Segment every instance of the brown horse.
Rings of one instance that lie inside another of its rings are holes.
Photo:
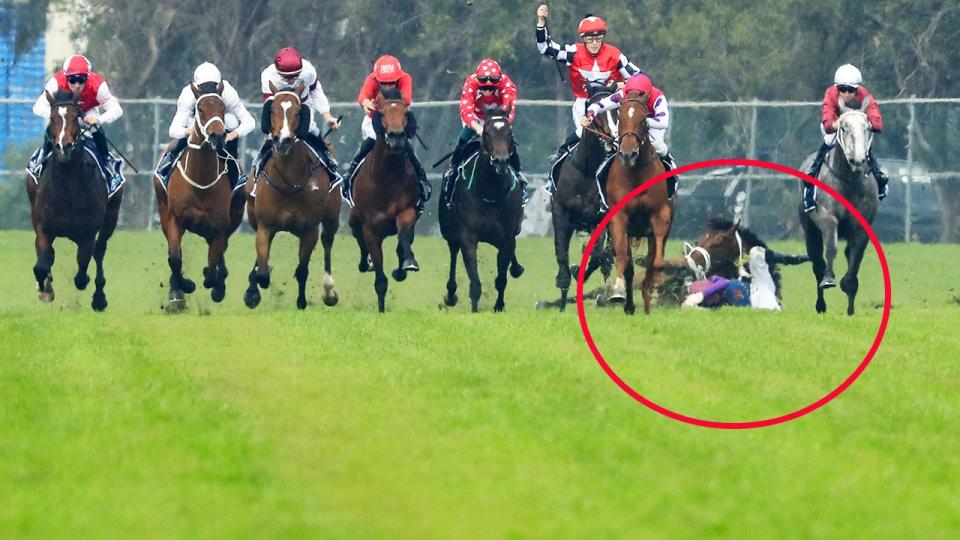
[[[278,89],[271,81],[270,88],[274,95],[271,118],[271,134],[274,149],[273,156],[255,179],[246,186],[248,219],[256,234],[257,259],[249,275],[249,286],[245,295],[245,305],[254,309],[261,300],[259,287],[268,288],[270,281],[269,254],[272,241],[277,232],[288,231],[299,238],[299,263],[294,274],[298,284],[297,308],[305,310],[307,303],[305,292],[310,260],[320,235],[324,248],[324,303],[329,306],[336,305],[338,300],[331,271],[331,252],[336,232],[339,228],[340,194],[332,192],[336,185],[318,156],[298,137],[301,103],[300,97],[305,83],[301,82],[293,89]],[[321,236],[318,227],[322,222],[323,231]]]
[[[378,109],[372,118],[377,137],[374,147],[365,158],[354,177],[353,196],[355,205],[350,214],[349,223],[360,248],[359,271],[369,271],[371,262],[375,273],[374,287],[378,298],[378,310],[385,312],[385,298],[388,286],[387,278],[383,270],[384,265],[382,243],[385,237],[396,234],[398,238],[397,253],[400,265],[391,273],[395,280],[403,281],[409,271],[420,271],[412,247],[417,216],[415,208],[418,200],[418,184],[413,166],[407,157],[407,146],[415,128],[408,124],[407,108],[399,91],[392,89],[383,91],[377,96]]]
[[[208,265],[204,269],[204,287],[211,289],[211,298],[216,302],[222,301],[225,295],[227,271],[224,258],[229,236],[238,228],[242,220],[244,199],[240,192],[235,193],[228,180],[227,160],[231,159],[224,150],[225,140],[224,103],[220,95],[223,87],[221,83],[215,87],[203,88],[191,87],[196,98],[195,120],[188,135],[188,145],[177,161],[166,189],[157,176],[153,179],[161,225],[168,242],[168,263],[171,271],[168,309],[177,310],[185,307],[185,295],[194,292],[196,284],[183,275],[181,245],[184,231],[190,231],[204,238],[208,244]]]
[[[53,242],[58,237],[65,237],[77,244],[77,256],[78,270],[73,280],[77,289],[84,290],[90,281],[87,270],[92,255],[96,265],[95,289],[91,306],[96,311],[103,311],[108,304],[104,291],[105,281],[103,264],[107,243],[116,226],[123,194],[122,186],[109,199],[106,182],[93,157],[85,150],[78,119],[82,114],[77,97],[70,92],[58,92],[54,95],[44,93],[51,107],[50,121],[45,134],[45,143],[52,146],[53,153],[39,178],[27,177],[26,187],[31,207],[37,261],[33,269],[41,301],[50,302],[55,299],[51,272],[55,257]]]
[[[617,277],[610,296],[610,302],[624,302],[624,313],[633,314],[636,310],[633,297],[634,264],[629,239],[643,236],[647,238],[648,253],[646,259],[646,271],[642,286],[644,312],[649,314],[652,289],[656,273],[662,269],[665,244],[671,228],[673,212],[673,202],[668,200],[666,183],[661,182],[644,191],[627,203],[611,220],[610,227],[614,251]],[[612,208],[638,186],[664,172],[665,168],[649,139],[649,130],[646,120],[648,112],[645,102],[632,91],[622,102],[618,115],[619,134],[618,139],[619,147],[617,159],[611,165],[606,185],[607,194]]]

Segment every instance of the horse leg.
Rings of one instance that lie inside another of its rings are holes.
[[[826,310],[826,305],[824,297],[823,290],[819,285],[825,274],[826,264],[823,255],[823,238],[821,232],[814,223],[810,223],[806,230],[805,238],[807,254],[810,259],[817,286],[817,292],[816,311],[823,314]]]
[[[46,235],[38,229],[36,233],[35,245],[37,260],[33,269],[39,293],[39,299],[43,302],[48,303],[53,301],[55,297],[54,290],[52,284],[52,275],[51,271],[55,258],[55,251],[53,247],[53,242],[55,237]]]
[[[624,313],[628,315],[634,315],[636,311],[636,307],[634,297],[634,289],[635,265],[632,253],[632,247],[627,241],[627,261],[623,273],[623,277],[625,284],[626,300],[624,304]],[[645,296],[644,300],[646,304]]]
[[[305,309],[307,305],[306,294],[306,284],[309,273],[309,265],[311,256],[318,241],[319,231],[317,227],[312,227],[300,236],[299,255],[299,262],[294,275],[298,284],[298,294],[296,304],[299,310]]]
[[[372,262],[370,256],[363,234],[361,227],[353,227],[352,229],[353,235],[358,244],[360,252],[360,257],[358,265],[358,271],[363,273],[371,271]]]
[[[495,280],[495,285],[498,295],[494,307],[494,312],[502,312],[505,306],[504,299],[504,295],[507,284],[507,274],[508,268],[515,255],[516,242],[514,237],[510,237],[498,248],[497,263],[497,276]]]
[[[219,303],[224,299],[225,293],[225,270],[221,270],[224,266],[224,256],[227,246],[227,239],[226,232],[224,231],[208,241],[208,266],[203,270],[204,280],[203,284],[205,288],[211,289],[211,297],[213,301]]]
[[[114,231],[118,220],[120,206],[123,195],[123,187],[108,201],[105,212],[104,221],[97,236],[93,256],[96,266],[95,289],[92,300],[91,307],[96,311],[102,311],[106,309],[108,303],[105,295],[104,288],[106,283],[103,266],[107,243]]]
[[[371,225],[368,224],[363,226],[363,238],[372,263],[375,274],[374,288],[378,299],[378,309],[380,313],[385,313],[385,299],[388,288],[388,281],[383,269],[383,253],[382,244],[383,238],[378,235],[373,229]]]
[[[616,278],[608,301],[615,303],[626,302],[628,293],[632,288],[632,282],[625,281],[625,272],[628,266],[632,267],[632,261],[630,257],[630,250],[629,239],[627,235],[627,216],[622,211],[614,216],[610,224],[610,232],[612,236],[616,270]]]
[[[323,284],[324,290],[323,301],[326,306],[335,306],[338,302],[338,295],[334,289],[334,279],[332,275],[332,248],[339,224],[336,217],[324,223],[320,238],[324,251],[324,271]]]
[[[93,252],[96,235],[95,234],[88,238],[84,238],[77,243],[77,253],[76,257],[78,268],[74,278],[74,284],[78,290],[85,290],[89,283],[90,279],[88,273],[88,268]]]
[[[256,236],[256,247],[257,255],[256,264],[254,268],[255,279],[259,287],[265,289],[269,288],[270,284],[270,277],[269,258],[272,241],[276,233],[272,230],[260,223]]]
[[[665,204],[659,212],[650,218],[651,232],[647,239],[648,253],[647,252],[646,270],[642,286],[642,292],[645,314],[649,314],[653,288],[657,272],[662,271],[666,240],[669,233],[672,221],[672,209]]]
[[[847,314],[851,316],[855,314],[855,298],[858,291],[859,283],[858,276],[859,268],[862,262],[865,249],[868,242],[868,238],[865,232],[862,228],[857,227],[848,239],[845,251],[847,262],[847,270],[840,284],[842,290],[847,294],[848,300],[848,305]]]
[[[555,282],[560,291],[559,307],[561,312],[565,311],[568,293],[571,282],[571,275],[569,259],[569,246],[573,231],[569,218],[565,212],[556,210],[553,214],[554,237],[555,243],[555,256],[557,261],[558,269]]]
[[[460,247],[458,243],[452,240],[447,240],[450,255],[449,274],[446,287],[448,292],[444,298],[445,305],[452,307],[458,303],[458,298],[456,294],[457,289],[456,274],[456,267],[458,254]]]
[[[406,277],[406,272],[419,272],[419,266],[416,260],[412,249],[412,245],[414,241],[414,229],[416,221],[416,214],[414,209],[408,209],[397,215],[398,244],[397,248],[398,262],[398,267],[393,273],[394,280],[403,281]]]
[[[196,287],[194,282],[184,277],[182,271],[182,251],[181,246],[184,227],[171,218],[167,221],[167,226],[164,231],[168,241],[168,264],[171,270],[170,287],[168,298],[168,306],[174,310],[182,310],[185,306],[184,294],[193,293]]]
[[[511,277],[516,278],[514,279],[521,277],[525,270],[525,267],[520,264],[516,255],[515,250],[510,263],[509,269]]]
[[[478,307],[482,289],[481,281],[478,274],[477,251],[477,238],[465,238],[462,244],[462,248],[464,265],[470,282],[470,287],[469,294],[471,302],[471,311],[475,313],[478,312]]]
[[[819,284],[819,288],[824,289],[831,288],[836,286],[834,270],[833,265],[838,252],[838,231],[836,219],[831,218],[820,226],[825,246],[825,250],[826,266],[824,275]]]

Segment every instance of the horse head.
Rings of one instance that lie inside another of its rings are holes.
[[[873,133],[867,116],[864,111],[869,104],[869,97],[858,107],[849,105],[841,99],[839,103],[841,114],[838,120],[837,141],[845,156],[851,168],[856,172],[862,172],[866,163],[866,159],[872,143]]]
[[[79,121],[81,110],[78,103],[79,95],[75,95],[69,91],[58,91],[53,95],[45,91],[45,95],[50,107],[50,122],[45,136],[50,140],[54,149],[54,155],[57,160],[69,160],[72,156],[73,151],[81,135]]]
[[[198,86],[191,83],[191,89],[196,99],[195,110],[195,134],[202,138],[197,148],[207,145],[215,151],[220,152],[224,148],[226,131],[225,124],[225,105],[222,98],[223,82],[218,83],[208,82]]]
[[[386,143],[388,152],[395,154],[406,153],[407,138],[413,134],[407,132],[413,130],[412,126],[408,126],[409,119],[407,107],[402,95],[398,89],[382,89],[377,98],[378,109],[374,116],[374,129],[383,133]]]
[[[688,264],[693,268],[691,260],[699,264],[698,257],[706,259],[704,271],[710,273],[733,279],[746,275],[744,268],[748,263],[750,249],[757,246],[766,248],[766,244],[761,240],[750,230],[742,226],[740,220],[733,222],[718,216],[710,219],[707,232],[700,236],[693,251],[687,258]],[[707,255],[698,254],[697,248],[701,248]]]
[[[490,161],[498,175],[504,176],[508,174],[510,157],[514,150],[512,128],[508,120],[512,103],[507,109],[495,108],[487,113],[482,136],[482,146],[484,151],[489,157]]]
[[[645,97],[636,92],[632,92],[622,100],[618,115],[618,128],[619,134],[617,138],[619,148],[618,156],[625,167],[631,168],[637,165],[641,152],[646,150],[650,147],[649,130],[646,120],[648,113]]]
[[[616,114],[612,111],[608,111],[594,117],[593,126],[595,130],[604,135],[599,137],[603,143],[605,153],[613,152],[615,148],[615,142],[618,136],[618,122]],[[593,82],[587,84],[589,96],[586,105],[587,108],[612,94],[617,90],[615,85],[609,86]]]
[[[272,82],[268,83],[273,96],[273,101],[271,107],[271,134],[274,150],[278,155],[283,156],[288,155],[298,137],[302,120],[310,121],[306,119],[301,119],[301,110],[307,111],[301,107],[301,97],[304,87],[303,81],[299,81],[295,87],[286,86],[280,89]]]

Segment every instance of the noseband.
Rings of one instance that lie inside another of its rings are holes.
[[[199,144],[190,143],[188,139],[188,148],[200,150],[204,144],[209,144],[209,135],[207,131],[211,124],[218,122],[225,127],[225,123],[223,117],[219,116],[214,116],[210,118],[204,123],[200,124],[200,114],[199,105],[202,100],[208,98],[215,98],[223,102],[222,98],[219,94],[213,93],[208,93],[198,97],[195,104],[195,123],[198,129],[198,133],[203,137],[203,141]]]

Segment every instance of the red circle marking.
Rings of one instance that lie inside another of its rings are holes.
[[[871,362],[883,339],[888,323],[891,306],[891,285],[889,269],[881,244],[869,224],[851,203],[829,186],[797,170],[775,163],[749,159],[730,158],[704,161],[685,165],[659,175],[636,188],[610,210],[593,232],[583,253],[577,280],[577,305],[580,326],[587,344],[602,369],[623,391],[647,407],[671,419],[699,426],[720,429],[749,429],[775,425],[801,417],[825,405],[842,393],[859,377]],[[646,398],[624,381],[608,364],[598,349],[589,329],[584,308],[584,276],[589,257],[601,232],[615,215],[632,199],[645,190],[676,175],[707,168],[736,166],[757,167],[791,175],[803,181],[812,183],[838,201],[852,214],[867,233],[878,257],[884,281],[884,303],[881,321],[872,345],[866,355],[850,376],[829,393],[807,406],[783,415],[761,420],[733,422],[714,421],[684,415],[666,408]]]

